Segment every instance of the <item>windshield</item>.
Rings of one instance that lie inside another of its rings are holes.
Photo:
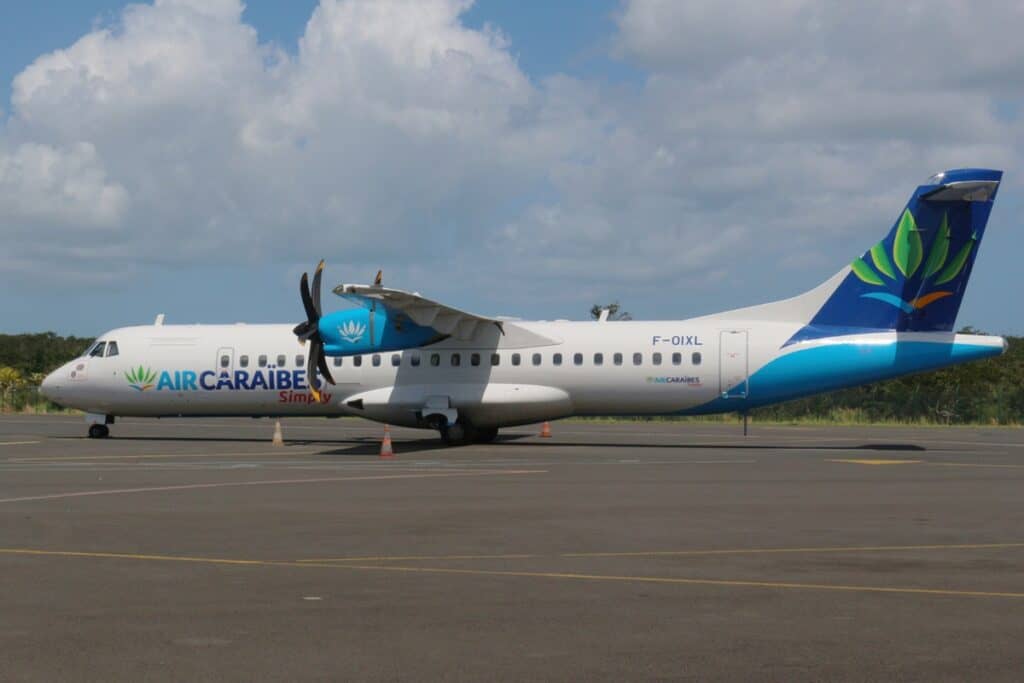
[[[91,357],[103,357],[106,346],[106,341],[100,341],[94,345],[87,355]]]

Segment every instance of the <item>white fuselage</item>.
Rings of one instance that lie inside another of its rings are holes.
[[[400,425],[425,426],[424,417],[433,412],[449,412],[449,419],[464,419],[479,427],[498,427],[578,415],[639,415],[739,411],[752,406],[908,372],[893,364],[902,343],[913,342],[947,350],[965,344],[991,355],[1003,351],[1002,338],[958,335],[884,332],[829,339],[781,348],[800,324],[747,319],[756,309],[743,309],[733,318],[706,317],[684,321],[642,322],[509,322],[496,343],[482,346],[450,339],[418,349],[327,359],[336,383],[323,385],[323,403],[316,403],[308,388],[305,365],[306,347],[298,343],[289,325],[162,325],[119,328],[101,336],[101,341],[116,342],[117,355],[84,356],[62,367],[47,378],[46,393],[57,402],[95,414],[119,416],[359,416]],[[764,386],[749,378],[769,363],[794,352],[830,353],[833,348],[855,348],[858,358],[875,358],[869,368],[848,369],[818,360],[819,368],[797,363],[799,384]],[[914,366],[910,371],[957,362]]]

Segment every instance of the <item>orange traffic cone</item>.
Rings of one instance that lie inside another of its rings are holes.
[[[393,447],[388,424],[385,424],[384,429],[384,435],[381,446],[379,457],[384,458],[390,458],[394,457]]]
[[[541,432],[538,436],[545,438],[549,438],[552,436],[550,424],[548,421],[543,422]]]

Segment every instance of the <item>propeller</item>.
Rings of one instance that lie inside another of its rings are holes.
[[[321,260],[318,265],[313,277],[312,292],[307,273],[303,273],[300,280],[300,295],[307,319],[294,327],[293,331],[301,343],[310,342],[310,348],[307,360],[307,376],[309,380],[310,391],[317,402],[322,402],[322,395],[314,385],[317,369],[323,379],[332,384],[335,383],[328,366],[324,352],[322,339],[319,333],[319,321],[322,315],[321,300],[321,279],[325,261]]]

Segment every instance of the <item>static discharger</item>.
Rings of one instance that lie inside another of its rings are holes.
[[[381,443],[380,458],[393,458],[394,454],[392,446],[392,442],[390,434],[389,425],[385,424],[384,427],[384,435]]]
[[[283,437],[280,420],[276,420],[272,440],[272,445],[280,447],[284,445]]]

